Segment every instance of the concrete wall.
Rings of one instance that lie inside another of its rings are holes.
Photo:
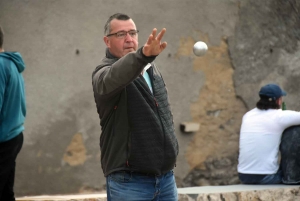
[[[287,104],[287,109],[299,110],[300,105],[299,98],[300,70],[299,58],[300,52],[299,48],[300,36],[300,17],[299,19],[300,4],[299,0],[268,0],[259,2],[254,0],[249,0],[245,1],[241,1],[240,10],[240,17],[239,21],[236,25],[236,29],[234,35],[229,40],[229,44],[232,61],[235,71],[234,78],[237,95],[242,98],[249,109],[256,106],[257,97],[253,92],[266,83],[274,82],[280,85],[287,91],[288,95],[284,100]]]
[[[249,0],[244,0],[239,2],[238,7],[238,20],[233,34],[226,39],[227,43],[222,46],[229,49],[230,61],[222,59],[217,65],[216,60],[218,53],[213,51],[214,60],[207,55],[202,59],[207,60],[205,67],[214,62],[213,67],[219,70],[210,74],[206,73],[206,78],[209,85],[203,86],[200,92],[201,101],[198,102],[192,110],[192,114],[200,114],[199,121],[203,127],[195,136],[193,141],[188,148],[187,159],[192,158],[196,163],[188,163],[196,165],[184,179],[183,186],[221,185],[234,184],[239,183],[236,169],[238,153],[238,141],[240,121],[243,113],[250,109],[254,108],[256,103],[259,99],[258,94],[260,87],[268,83],[277,83],[287,91],[288,95],[284,100],[290,110],[299,110],[299,82],[300,78],[299,63],[300,20],[299,16],[300,4],[299,0],[267,0],[263,1]],[[234,84],[234,89],[226,93],[222,85],[216,82],[213,76],[229,84],[232,79]],[[220,64],[225,67],[227,62],[231,68],[216,68]],[[208,100],[210,107],[202,106]],[[215,109],[213,108],[211,103],[214,103]],[[219,71],[222,76],[217,76]],[[202,113],[197,108],[202,109]],[[232,77],[229,76],[232,72]]]
[[[239,129],[242,116],[247,109],[253,107],[256,93],[264,78],[258,82],[254,74],[252,80],[245,79],[252,71],[247,52],[240,52],[239,43],[244,37],[245,51],[250,43],[254,46],[249,51],[255,51],[256,38],[246,40],[251,35],[266,33],[263,28],[250,32],[255,23],[267,16],[279,7],[275,2],[285,3],[279,0],[267,1],[260,7],[250,0],[241,1],[235,0],[140,0],[112,1],[102,0],[49,0],[45,1],[29,0],[0,0],[0,22],[6,34],[4,47],[8,51],[19,51],[23,56],[27,66],[24,75],[26,86],[28,114],[26,121],[25,140],[23,148],[18,158],[15,189],[18,196],[26,195],[57,194],[100,191],[104,189],[105,181],[100,164],[99,138],[101,131],[92,92],[91,77],[92,72],[104,55],[105,46],[102,40],[104,23],[111,14],[118,12],[128,13],[134,20],[139,30],[139,46],[143,45],[154,27],[167,29],[164,40],[168,42],[168,48],[155,60],[161,70],[168,88],[180,149],[177,165],[175,172],[178,186],[231,184],[238,183],[236,171]],[[180,133],[179,124],[185,121],[192,121],[200,123],[200,131],[193,134]],[[205,41],[208,45],[209,49],[205,57],[195,57],[192,53],[193,44],[199,40]],[[242,79],[252,84],[250,88],[241,84]],[[242,64],[245,58],[250,64],[246,69]],[[279,81],[275,75],[265,81]],[[286,24],[278,16],[279,26]],[[295,54],[289,53],[290,58],[297,58]],[[291,1],[285,4],[298,6]],[[280,64],[284,65],[287,61],[282,59]],[[251,93],[254,97],[248,102]],[[258,17],[256,11],[263,14]],[[289,101],[288,107],[294,106]],[[295,71],[296,67],[289,67]],[[239,69],[239,73],[234,72]]]

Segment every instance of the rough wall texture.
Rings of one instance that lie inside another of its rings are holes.
[[[236,169],[239,131],[241,119],[245,111],[243,102],[236,98],[232,77],[234,73],[230,60],[226,38],[223,38],[218,46],[211,45],[207,35],[199,34],[202,41],[210,44],[209,49],[205,57],[199,57],[194,59],[194,68],[196,71],[201,70],[204,74],[204,83],[201,89],[199,98],[192,103],[190,108],[193,121],[200,123],[200,131],[194,134],[194,138],[189,145],[187,149],[186,156],[188,163],[193,170],[183,181],[182,186],[212,185],[233,184],[238,182]],[[189,37],[181,43],[181,46],[191,50],[194,43]],[[180,48],[178,52],[183,52]]]
[[[168,47],[156,60],[167,84],[180,148],[177,165],[175,172],[178,186],[215,185],[238,183],[236,171],[238,148],[238,134],[242,115],[247,109],[254,107],[258,88],[266,82],[276,82],[282,85],[289,94],[287,108],[297,108],[300,104],[297,100],[297,83],[299,83],[299,15],[299,0],[269,0],[263,1],[247,0],[243,1],[235,0],[164,0],[141,1],[129,0],[124,1],[86,0],[50,0],[46,1],[24,0],[0,1],[0,22],[6,33],[4,46],[7,51],[15,50],[22,53],[27,66],[24,76],[26,84],[28,115],[26,121],[25,139],[23,148],[18,158],[15,189],[18,196],[25,195],[58,194],[101,191],[106,187],[100,163],[99,137],[101,132],[93,98],[91,83],[91,74],[104,54],[105,46],[102,40],[104,23],[111,14],[121,12],[129,14],[134,20],[139,30],[139,46],[143,45],[154,26],[159,29],[166,27],[167,32],[164,38],[168,43]],[[209,50],[204,57],[195,57],[192,53],[192,45],[200,39],[208,44]],[[200,130],[192,134],[180,133],[179,124],[186,121],[192,121],[200,123]]]
[[[205,62],[205,65],[199,65],[206,77],[204,85],[200,92],[199,102],[192,104],[191,112],[196,122],[201,122],[201,128],[199,132],[188,148],[189,152],[186,155],[191,167],[195,167],[187,176],[184,180],[183,186],[211,185],[223,185],[239,183],[236,170],[238,151],[238,134],[242,115],[246,112],[246,109],[252,109],[258,99],[258,89],[265,84],[271,82],[280,84],[288,93],[288,98],[285,100],[290,110],[299,108],[299,102],[297,100],[299,81],[299,58],[300,20],[299,16],[300,2],[293,0],[286,1],[278,0],[273,0],[260,2],[248,0],[250,1],[241,1],[239,5],[239,19],[235,29],[235,34],[228,38],[228,43],[218,46],[219,52],[223,52],[222,57],[219,58],[215,48],[211,47],[208,53],[205,57],[199,59],[199,62]],[[210,64],[217,71],[211,70]],[[226,53],[229,48],[229,55]],[[216,167],[215,163],[219,163]]]
[[[299,0],[270,0],[262,1],[248,0],[241,2],[239,13],[240,20],[236,26],[235,34],[229,38],[229,48],[232,61],[234,68],[234,82],[237,95],[243,99],[249,109],[254,107],[257,100],[257,90],[263,85],[270,82],[274,82],[281,85],[288,93],[288,97],[286,100],[288,109],[298,109],[300,106],[298,99],[300,79],[299,63],[300,17],[299,19],[300,4]]]
[[[181,197],[180,200],[185,201],[280,201],[295,201],[300,200],[299,191],[299,187],[290,187],[292,188],[274,189],[266,190],[250,191],[240,192],[218,193],[205,194],[193,195],[182,195],[182,199]]]

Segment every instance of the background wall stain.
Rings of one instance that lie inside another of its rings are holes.
[[[86,155],[86,150],[81,133],[78,133],[73,136],[73,137],[64,154],[63,159],[65,162],[72,166],[83,165],[86,160],[87,156]]]

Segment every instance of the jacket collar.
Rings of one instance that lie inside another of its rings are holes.
[[[120,59],[116,57],[112,54],[110,52],[108,48],[106,48],[106,57],[110,59]]]

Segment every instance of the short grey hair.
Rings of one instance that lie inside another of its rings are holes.
[[[109,17],[109,18],[106,23],[104,27],[104,34],[105,36],[109,34],[111,30],[110,24],[113,19],[122,20],[126,21],[127,20],[131,19],[128,15],[120,13],[117,13],[113,15]]]

